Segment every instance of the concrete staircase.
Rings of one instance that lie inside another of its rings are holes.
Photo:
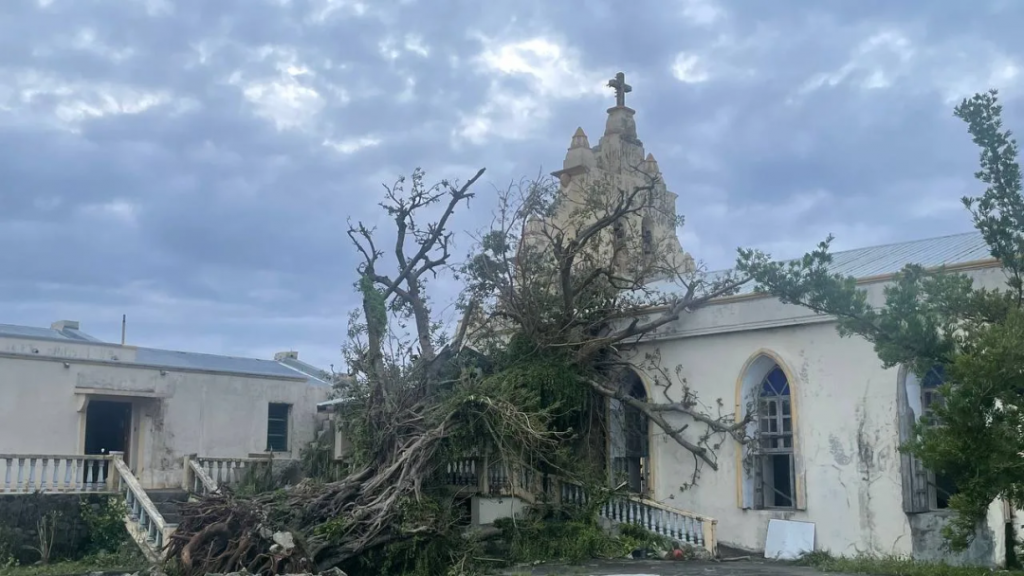
[[[146,493],[157,509],[167,524],[178,524],[181,518],[180,509],[181,504],[188,501],[189,493],[183,490],[168,489],[164,490],[147,490]]]

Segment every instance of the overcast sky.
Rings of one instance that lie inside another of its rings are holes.
[[[559,168],[575,127],[582,126],[595,144],[614,96],[603,84],[618,70],[626,72],[640,137],[658,160],[688,222],[680,234],[685,249],[715,268],[731,266],[737,245],[760,247],[780,256],[796,256],[831,231],[846,248],[968,231],[971,225],[957,198],[980,191],[972,176],[978,155],[951,107],[965,95],[995,87],[1002,91],[1010,124],[1024,130],[1020,89],[1024,83],[1024,1],[772,0],[557,0],[3,0],[0,10],[0,323],[46,326],[58,319],[80,320],[85,331],[116,342],[125,313],[130,344],[261,357],[290,348],[317,365],[339,364],[347,314],[358,302],[352,288],[356,258],[344,233],[347,217],[378,223],[380,184],[421,165],[430,179],[470,177],[480,166],[489,170],[470,213],[459,214],[457,230],[477,229],[493,205],[493,186]],[[450,283],[436,287],[439,301],[458,289]]]

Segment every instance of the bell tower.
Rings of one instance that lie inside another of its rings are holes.
[[[625,96],[633,90],[620,71],[607,85],[615,90],[616,105],[608,109],[604,132],[596,146],[591,147],[588,137],[581,127],[573,135],[561,169],[552,173],[560,182],[560,193],[567,201],[565,206],[576,206],[597,189],[603,194],[630,193],[636,189],[649,188],[634,199],[633,207],[642,202],[642,207],[613,224],[609,237],[602,238],[602,252],[607,252],[617,267],[624,269],[644,259],[658,258],[661,273],[644,281],[662,280],[673,272],[684,273],[693,269],[693,259],[682,248],[676,232],[676,194],[668,190],[653,154],[647,153],[637,135],[635,111],[625,105]],[[559,209],[552,220],[564,230],[569,209]]]

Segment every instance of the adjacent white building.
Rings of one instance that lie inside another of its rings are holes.
[[[81,331],[77,322],[60,321],[47,328],[0,325],[0,454],[76,455],[120,452],[145,489],[181,487],[184,457],[193,453],[209,458],[243,458],[269,453],[285,458],[297,458],[319,430],[316,405],[329,397],[331,386],[319,370],[299,360],[296,352],[278,353],[273,361],[146,348],[103,342]]]
[[[642,488],[653,499],[716,518],[719,543],[752,550],[763,550],[770,518],[814,523],[816,548],[839,554],[909,555],[915,558],[996,565],[1006,559],[1005,527],[1013,518],[1000,502],[993,503],[988,520],[969,551],[955,556],[944,550],[941,528],[950,516],[947,503],[951,487],[898,449],[932,401],[942,377],[932,372],[922,381],[903,368],[884,369],[871,344],[859,337],[840,338],[832,318],[748,292],[714,302],[662,330],[640,346],[641,355],[658,349],[666,367],[680,366],[682,375],[710,414],[734,412],[738,420],[754,409],[755,415],[749,431],[758,441],[745,447],[722,437],[717,472],[704,465],[694,486],[680,489],[694,475],[695,459],[656,430],[650,429],[649,448],[642,456],[650,484]],[[907,263],[941,266],[973,276],[976,286],[1004,287],[1005,277],[979,234],[971,233],[836,253],[834,271],[859,277],[873,305],[884,305],[883,286]],[[678,388],[666,392],[638,368],[644,394],[657,401],[679,401]],[[683,417],[672,424],[688,423]]]

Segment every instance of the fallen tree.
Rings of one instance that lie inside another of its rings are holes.
[[[326,482],[313,477],[292,488],[245,498],[224,491],[187,506],[168,552],[186,576],[243,569],[270,574],[338,566],[381,574],[469,573],[479,564],[481,532],[466,533],[467,519],[461,507],[467,496],[453,491],[444,476],[453,461],[486,453],[512,469],[525,469],[595,485],[607,483],[608,402],[617,401],[640,414],[695,457],[694,483],[703,465],[716,470],[721,436],[743,442],[746,421],[736,423],[732,414],[708,409],[672,370],[662,366],[657,353],[638,357],[632,348],[641,339],[718,297],[733,293],[746,279],[725,275],[710,279],[702,267],[676,258],[635,227],[641,218],[662,217],[678,222],[649,199],[658,190],[659,176],[651,173],[646,184],[623,191],[598,182],[570,201],[553,181],[533,181],[501,191],[495,221],[463,263],[451,264],[454,235],[449,229],[455,211],[469,202],[483,169],[463,184],[444,181],[427,187],[419,170],[386,189],[381,206],[394,222],[393,239],[361,223],[350,223],[348,234],[361,258],[356,286],[363,302],[351,319],[345,354],[350,373],[337,390],[348,399],[343,420],[353,448],[348,472],[339,480]],[[428,282],[447,271],[467,286],[456,307],[460,317],[454,330],[448,332],[430,305]],[[646,371],[661,396],[641,399],[630,395],[618,381],[623,369]],[[674,282],[682,290],[663,294],[647,286],[658,278]],[[630,250],[644,258],[622,258]],[[440,215],[423,225],[427,213]]]

